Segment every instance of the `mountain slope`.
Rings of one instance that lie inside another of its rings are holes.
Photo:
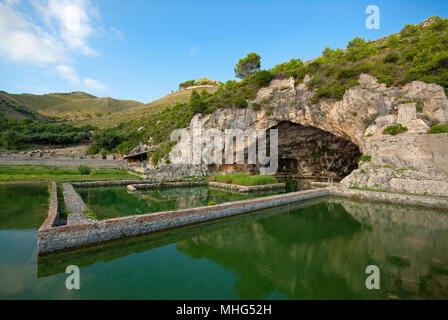
[[[11,99],[5,92],[1,91],[0,94],[0,116],[10,120],[14,119],[18,120],[27,119],[43,121],[46,121],[47,119],[38,113],[31,109],[22,105],[18,104],[17,101]]]
[[[99,117],[119,111],[122,111],[140,105],[144,103],[130,100],[121,100],[110,98],[100,98],[83,92],[61,93],[53,93],[41,95],[25,94],[11,94],[3,92],[3,96],[17,105],[23,106],[36,112],[44,116],[58,119],[73,120],[83,120],[95,117]]]
[[[178,103],[187,103],[193,89],[192,87],[188,89],[180,90],[169,94],[161,98],[146,104],[142,104],[119,111],[103,117],[97,117],[87,120],[82,121],[82,123],[86,123],[100,127],[110,127],[117,124],[141,119],[155,114],[163,110],[164,106],[172,106]],[[194,90],[200,91],[203,89],[210,93],[214,93],[217,89],[217,87],[198,87]]]

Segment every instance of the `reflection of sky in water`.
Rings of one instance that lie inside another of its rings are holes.
[[[110,298],[183,299],[269,298],[276,299],[337,299],[448,298],[448,215],[440,211],[375,203],[364,203],[332,198],[325,201],[315,200],[304,204],[271,209],[218,222],[117,241],[92,247],[36,258],[36,219],[43,221],[42,206],[48,203],[44,184],[42,193],[16,189],[15,197],[26,197],[27,201],[14,201],[29,213],[15,216],[3,205],[0,212],[0,298],[51,299],[77,298],[92,299]],[[71,263],[81,267],[81,291],[65,290],[65,267]],[[381,272],[381,291],[369,291],[365,289],[365,267],[370,264],[379,265]],[[2,197],[6,191],[0,187]]]

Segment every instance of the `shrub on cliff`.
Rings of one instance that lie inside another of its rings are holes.
[[[395,135],[406,132],[408,129],[400,124],[395,125],[389,126],[383,130],[383,132],[384,134]]]
[[[270,83],[273,78],[273,76],[270,71],[265,70],[261,70],[254,74],[253,78],[253,82],[255,83],[257,87],[261,88],[262,87],[269,86]]]
[[[429,132],[432,134],[435,134],[448,133],[448,125],[441,124],[437,124],[437,125],[432,126]]]

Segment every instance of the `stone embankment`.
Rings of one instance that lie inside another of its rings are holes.
[[[355,200],[378,201],[388,203],[448,209],[448,197],[433,197],[404,194],[347,189],[341,186],[308,190],[252,199],[224,203],[210,206],[140,215],[117,218],[100,221],[93,220],[84,215],[82,210],[88,209],[71,184],[64,184],[64,194],[66,206],[69,211],[69,222],[64,226],[55,226],[58,217],[57,204],[56,186],[53,182],[52,187],[50,207],[48,216],[38,232],[38,252],[43,253],[73,248],[91,244],[160,231],[238,215],[268,208],[301,202],[311,199],[324,199],[328,196],[333,196],[349,198]]]
[[[127,187],[127,190],[133,192],[141,190],[145,190],[161,188],[187,187],[202,186],[207,185],[207,181],[203,181],[199,180],[201,181],[170,181],[166,182],[148,183],[129,184]]]
[[[78,247],[90,244],[139,235],[208,221],[237,215],[263,209],[320,197],[327,196],[330,192],[326,189],[316,189],[259,198],[225,203],[211,206],[141,215],[110,219],[101,221],[93,221],[74,225],[70,225],[48,228],[40,228],[38,234],[38,249],[39,253],[44,253]]]
[[[84,165],[93,168],[120,168],[123,166],[122,161],[115,159],[109,159],[109,160],[93,156],[91,157],[78,158],[59,155],[52,156],[51,153],[45,153],[42,151],[38,151],[35,156],[29,157],[27,154],[11,152],[0,152],[0,165],[36,165],[49,166],[64,167],[75,168],[80,165]],[[38,155],[42,154],[42,156]]]
[[[349,189],[340,186],[327,188],[329,191],[329,195],[348,198],[354,200],[373,201],[391,203],[402,205],[418,206],[444,209],[448,209],[448,197],[439,197],[416,195],[401,193],[381,192],[375,191],[361,190]]]
[[[230,184],[212,181],[210,181],[208,186],[219,188],[231,190],[244,193],[249,192],[253,192],[267,190],[278,189],[285,188],[285,183],[280,183],[263,185],[249,186],[238,185],[234,184]]]

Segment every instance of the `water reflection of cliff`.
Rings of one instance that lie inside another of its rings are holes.
[[[448,215],[434,211],[409,207],[402,207],[373,203],[360,203],[332,198],[329,202],[291,212],[216,231],[178,243],[178,249],[195,258],[207,258],[232,270],[240,276],[234,287],[235,293],[240,298],[260,298],[267,297],[273,292],[280,291],[291,299],[310,298],[392,298],[396,296],[400,298],[448,298]],[[379,265],[381,272],[381,291],[368,291],[365,287],[365,267],[371,264]]]
[[[139,194],[139,198],[147,200],[152,209],[160,211],[165,210],[174,210],[204,206],[212,203],[217,204],[227,202],[247,199],[257,197],[270,195],[279,193],[275,191],[253,194],[234,193],[218,189],[210,188],[206,186],[201,187],[185,188],[168,188],[149,190]]]
[[[65,272],[64,266],[74,264],[83,267],[102,261],[112,261],[135,253],[144,252],[176,243],[178,250],[194,259],[201,258],[218,264],[238,275],[232,286],[237,298],[266,298],[275,295],[295,299],[342,298],[448,298],[448,214],[421,208],[395,206],[387,204],[355,202],[343,199],[329,198],[275,208],[200,225],[111,242],[92,247],[40,257],[38,261],[38,276],[42,277]],[[381,291],[370,291],[365,288],[365,267],[371,264],[379,265],[381,272]]]

